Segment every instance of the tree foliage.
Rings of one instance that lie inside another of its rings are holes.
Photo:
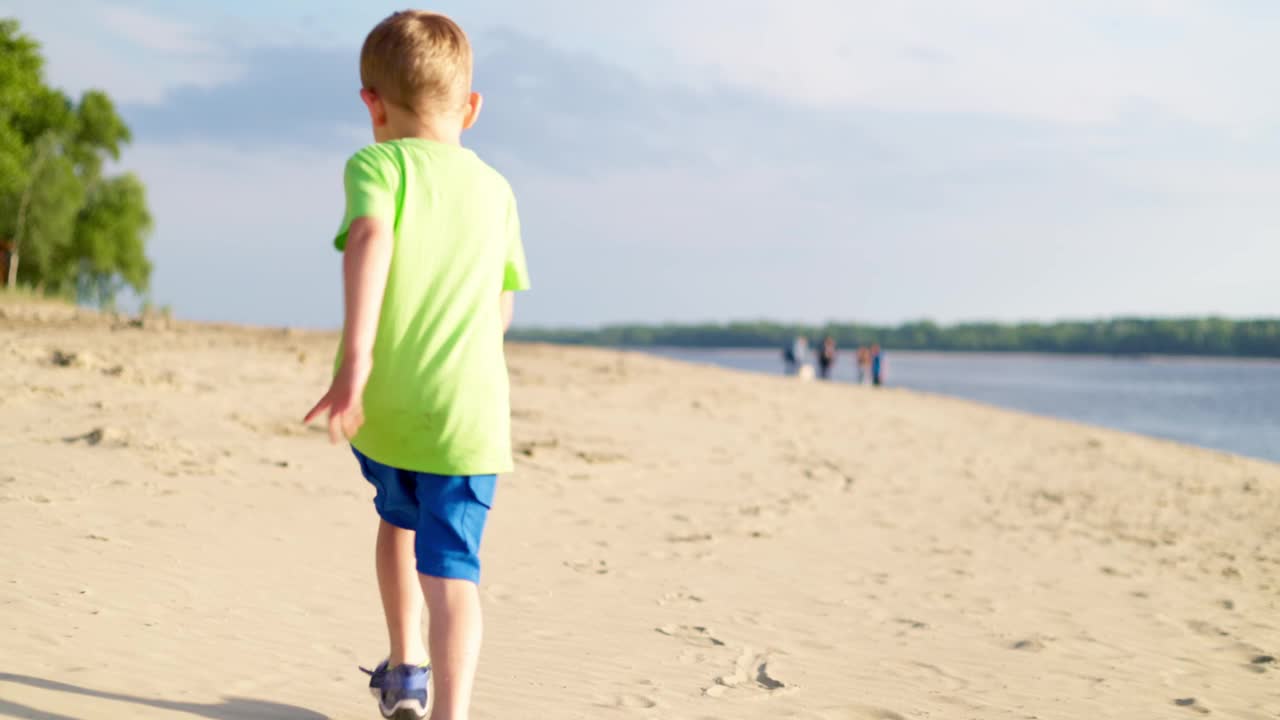
[[[145,242],[152,226],[142,183],[132,175],[103,177],[104,163],[119,159],[121,150],[131,139],[130,131],[105,93],[90,89],[76,101],[43,81],[43,61],[37,41],[22,33],[16,20],[0,19],[0,239],[16,245],[18,282],[58,294],[74,295],[83,300],[106,305],[125,286],[143,294],[148,288],[151,266],[145,255]]]
[[[894,327],[840,323],[821,326],[788,325],[768,322],[663,326],[619,325],[596,329],[514,329],[511,335],[517,340],[628,347],[743,348],[782,348],[798,335],[815,340],[830,334],[844,348],[875,343],[894,349],[948,351],[1083,353],[1129,355],[1143,354],[1280,357],[1280,319],[1234,320],[1211,317],[1207,318],[1119,318],[1107,320],[1017,324],[971,323],[941,326],[929,321],[908,322]]]
[[[145,255],[144,237],[152,221],[146,209],[143,185],[135,175],[126,174],[97,183],[90,192],[77,217],[76,229],[66,264],[76,263],[76,292],[79,297],[90,302],[105,304],[125,285],[138,289],[146,288],[152,265]]]

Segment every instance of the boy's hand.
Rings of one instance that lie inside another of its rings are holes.
[[[304,423],[309,423],[328,411],[328,426],[331,443],[338,444],[344,437],[348,440],[352,439],[364,422],[362,397],[371,369],[368,363],[344,361],[328,391],[304,418]]]

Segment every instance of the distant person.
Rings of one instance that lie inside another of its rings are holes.
[[[866,383],[870,374],[871,366],[871,354],[869,349],[864,346],[859,346],[856,351],[856,367],[857,383],[861,385]]]
[[[511,318],[512,292],[529,287],[513,192],[505,179],[459,141],[481,111],[481,97],[471,91],[472,53],[466,34],[445,15],[405,10],[384,19],[366,37],[360,56],[361,92],[376,142],[357,151],[344,165],[345,214],[334,244],[344,252],[345,320],[334,380],[326,394],[306,416],[307,421],[327,414],[331,440],[349,439],[363,476],[375,487],[374,505],[381,519],[376,542],[376,572],[389,638],[389,656],[368,674],[382,717],[413,720],[426,717],[430,685],[435,718],[467,718],[482,636],[479,548],[500,473],[512,470],[508,377],[502,340]],[[424,600],[430,620],[425,647],[422,634]]]
[[[837,348],[836,343],[833,337],[828,334],[823,341],[818,356],[819,374],[821,378],[825,380],[830,379],[831,370],[836,361],[837,355]]]
[[[885,375],[885,363],[884,354],[879,344],[872,345],[870,353],[871,361],[871,380],[873,386],[882,386]]]
[[[793,340],[790,346],[784,350],[784,360],[786,364],[786,370],[789,375],[805,376],[805,370],[808,366],[809,344],[807,338],[798,335]]]

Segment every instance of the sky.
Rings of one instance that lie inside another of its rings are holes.
[[[1262,0],[656,0],[640,3],[553,0],[436,3],[468,31],[476,52],[476,87],[487,99],[479,125],[463,139],[508,178],[517,192],[534,289],[518,300],[517,322],[531,327],[770,318],[784,321],[1041,320],[1131,315],[1280,316],[1280,237],[1280,3]],[[334,328],[341,323],[340,259],[330,242],[342,213],[341,170],[346,157],[372,139],[358,96],[358,50],[366,31],[400,5],[335,0],[0,0],[0,16],[14,16],[45,46],[48,81],[74,94],[95,87],[110,92],[135,134],[119,165],[144,179],[155,221],[151,301],[184,318]]]

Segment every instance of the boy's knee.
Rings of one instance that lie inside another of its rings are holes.
[[[459,602],[468,602],[474,599],[478,599],[478,586],[476,582],[469,579],[439,576],[419,573],[419,577],[424,596],[429,606],[455,604]]]

